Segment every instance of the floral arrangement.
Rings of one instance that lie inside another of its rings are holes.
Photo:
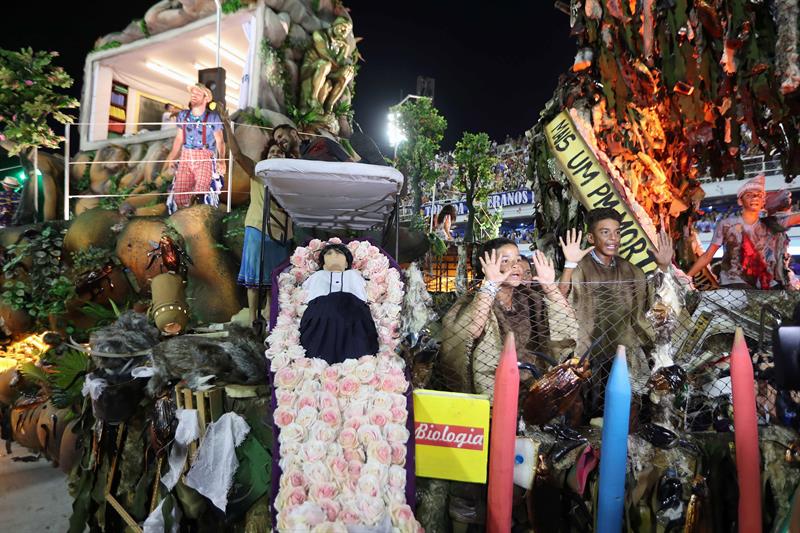
[[[281,531],[305,531],[346,532],[348,526],[361,526],[365,530],[422,531],[405,499],[407,443],[410,435],[406,425],[408,414],[405,393],[409,385],[405,377],[403,360],[396,355],[404,284],[398,271],[390,267],[388,259],[378,248],[365,241],[353,241],[346,245],[353,255],[353,268],[359,270],[367,282],[368,301],[379,337],[379,353],[330,365],[322,359],[307,358],[300,342],[300,320],[305,309],[302,282],[318,269],[318,253],[326,244],[342,242],[335,237],[328,241],[312,240],[307,247],[298,247],[290,260],[291,268],[278,277],[280,311],[276,325],[268,338],[267,357],[271,360],[277,404],[272,416],[279,431],[281,479],[275,505],[277,512],[277,529]]]

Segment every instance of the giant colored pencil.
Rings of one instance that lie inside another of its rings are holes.
[[[513,488],[513,479],[519,384],[519,374],[514,336],[510,332],[506,338],[505,343],[495,375],[494,396],[491,425],[490,444],[487,525],[487,533],[506,533],[511,531]]]
[[[739,490],[738,519],[738,532],[757,533],[762,532],[760,461],[756,407],[754,387],[754,375],[752,361],[741,328],[737,328],[731,353],[730,369],[732,386],[736,459]]]
[[[628,372],[625,346],[619,345],[612,366],[605,392],[605,400],[600,458],[597,525],[596,529],[597,533],[621,533],[622,527],[624,505],[627,452],[627,444],[631,399],[631,390]]]

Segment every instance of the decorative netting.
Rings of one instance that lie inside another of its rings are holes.
[[[587,424],[591,418],[602,416],[606,381],[618,344],[626,347],[633,399],[632,416],[635,421],[666,423],[679,431],[723,430],[732,418],[729,356],[736,328],[742,327],[754,364],[758,410],[762,424],[777,416],[776,407],[780,395],[773,386],[772,333],[778,321],[789,318],[800,299],[800,294],[784,291],[753,291],[735,290],[687,291],[671,276],[651,276],[646,280],[572,284],[567,297],[546,292],[540,284],[527,280],[504,297],[493,297],[479,290],[480,282],[461,278],[449,268],[446,276],[435,276],[429,264],[425,272],[429,291],[439,286],[452,292],[433,291],[434,307],[440,318],[430,329],[438,342],[438,351],[429,349],[415,361],[415,386],[493,396],[495,372],[506,333],[514,332],[520,369],[520,407],[529,418],[543,423],[557,418],[572,425]]]

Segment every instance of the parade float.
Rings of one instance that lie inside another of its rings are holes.
[[[358,55],[350,15],[338,1],[228,1],[221,31],[247,30],[228,67],[239,88],[226,96],[237,154],[230,154],[218,204],[187,207],[167,216],[170,147],[177,132],[143,128],[161,104],[182,102],[198,68],[178,50],[214,34],[214,2],[159,2],[121,32],[104,37],[88,57],[77,155],[41,155],[47,184],[70,184],[48,206],[66,197],[66,220],[4,228],[0,366],[3,436],[54,460],[68,475],[74,502],[69,531],[117,530],[440,531],[467,530],[669,531],[788,530],[798,512],[795,494],[800,482],[796,357],[797,293],[787,290],[716,289],[718,280],[709,269],[692,281],[685,275],[701,252],[691,223],[702,192],[696,179],[707,169],[719,176],[736,171],[743,144],[779,153],[787,181],[798,171],[797,8],[790,2],[709,4],[597,1],[559,3],[579,44],[577,59],[529,135],[538,247],[567,269],[559,242],[594,207],[611,207],[621,217],[619,255],[648,274],[640,280],[572,287],[592,291],[603,311],[586,320],[585,309],[571,309],[547,289],[547,259],[520,273],[506,306],[494,306],[482,332],[459,313],[505,289],[457,282],[458,294],[429,294],[424,273],[401,259],[397,202],[404,177],[389,167],[352,162],[266,158],[277,125],[292,124],[301,134],[335,140],[351,160],[360,154],[350,143],[350,104]],[[244,209],[252,183],[267,187],[260,219],[262,235],[282,213],[294,220],[298,245],[273,272],[269,332],[264,335],[245,318],[246,292],[235,280],[242,258]],[[360,322],[372,322],[377,350],[341,359],[320,353],[312,318],[337,329],[354,318],[328,304],[328,315],[309,310],[316,277],[347,285]],[[671,268],[659,270],[659,230],[676,240],[677,258]],[[347,259],[336,268],[324,267],[331,244]],[[638,335],[621,349],[608,340],[624,330]],[[139,64],[143,52],[162,55],[156,67]],[[302,238],[321,227],[332,233],[318,239]],[[602,353],[607,377],[592,362]]]

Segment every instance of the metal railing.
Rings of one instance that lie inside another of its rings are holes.
[[[761,174],[768,176],[782,175],[782,170],[780,160],[776,158],[768,158],[763,155],[755,155],[757,156],[742,157],[744,173],[744,179],[749,179]],[[710,176],[704,176],[698,179],[702,183],[708,183],[720,181],[734,181],[742,179],[732,173],[720,178],[713,178]]]

